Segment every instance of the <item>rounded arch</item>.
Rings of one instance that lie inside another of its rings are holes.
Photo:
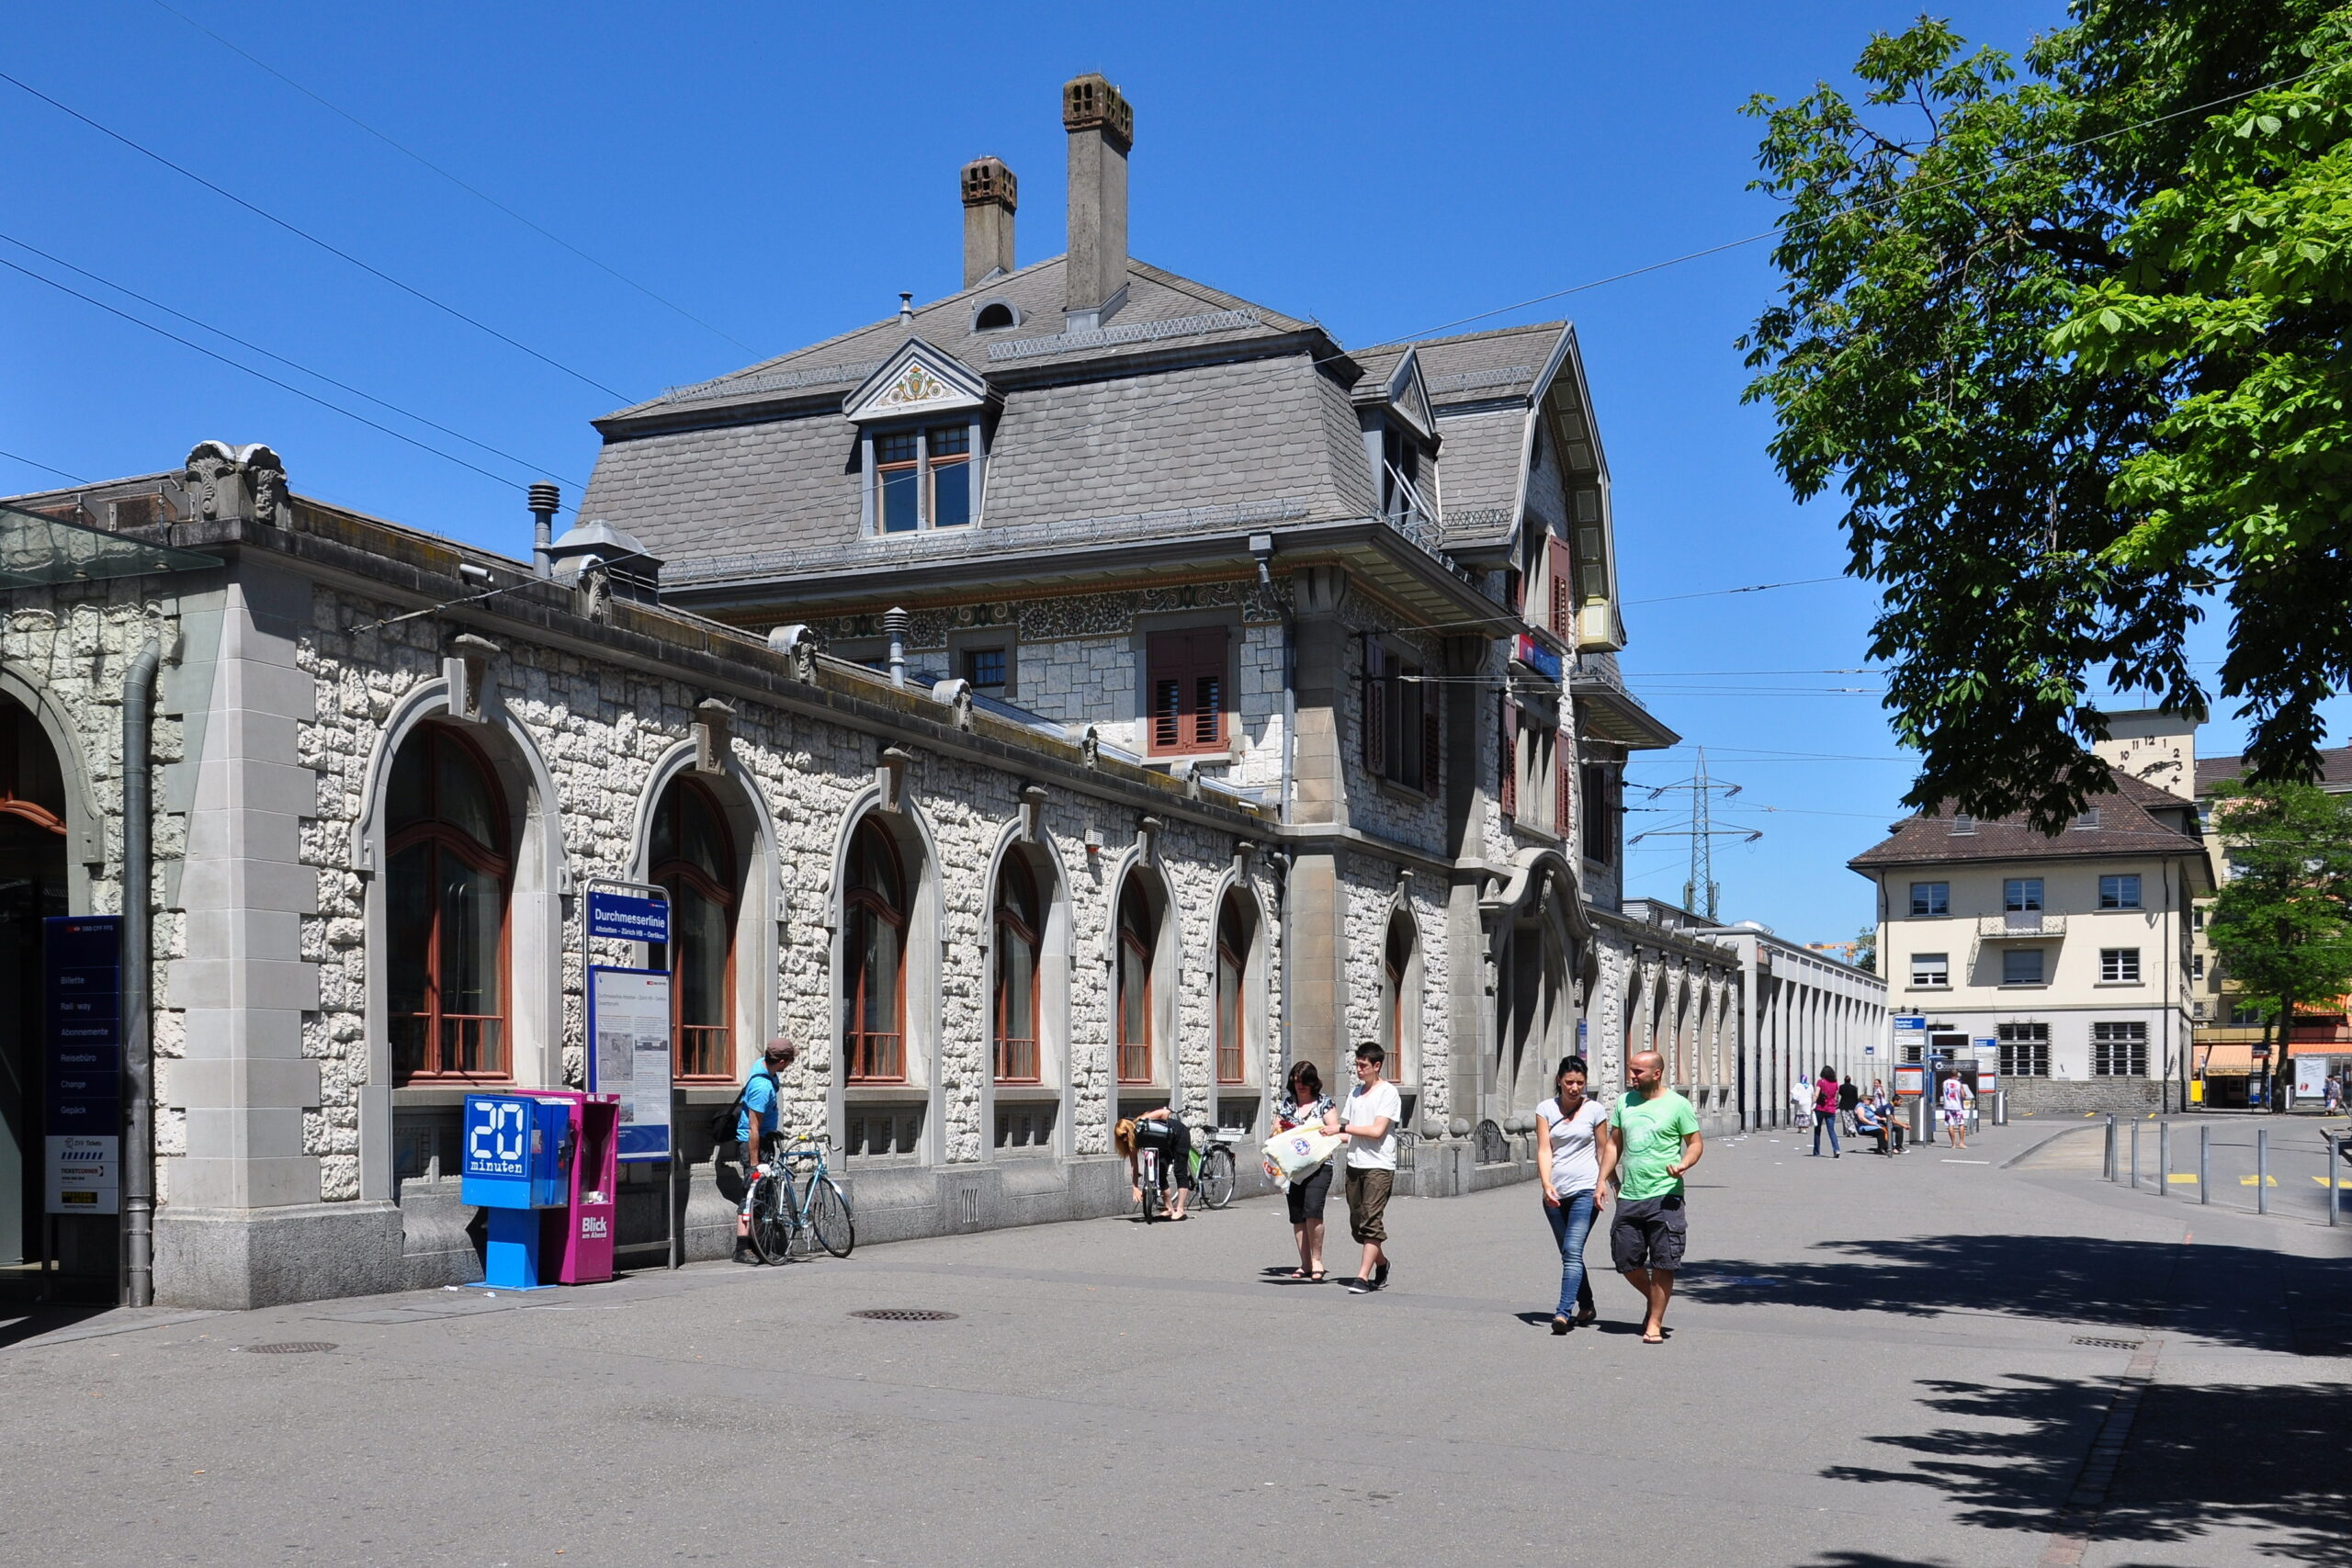
[[[1109,986],[1113,1079],[1119,1092],[1135,1100],[1163,1095],[1170,1105],[1182,1100],[1183,1085],[1177,1066],[1182,912],[1166,876],[1131,848],[1114,869],[1107,889],[1103,960]]]
[[[827,898],[831,936],[831,1007],[826,1025],[829,1113],[845,1159],[865,1163],[927,1163],[938,1159],[941,1144],[940,1001],[942,915],[941,865],[936,835],[925,815],[911,798],[888,811],[878,785],[870,784],[854,795],[843,814],[832,852]],[[851,879],[861,852],[861,833],[878,834],[888,845],[902,880],[903,921],[894,929],[869,924]],[[896,1017],[871,1013],[853,1018],[854,1007],[875,998],[873,964],[894,945],[898,970]],[[874,1075],[871,1051],[864,1061],[853,1061],[852,1049],[868,1042],[877,1021],[896,1021],[900,1054],[894,1075]]]
[[[438,677],[419,682],[396,702],[383,722],[362,772],[359,813],[352,827],[351,864],[367,882],[365,926],[368,952],[389,952],[389,891],[385,885],[388,802],[394,761],[421,725],[441,721],[463,734],[487,764],[503,796],[513,867],[507,896],[510,1055],[509,1071],[523,1087],[556,1087],[563,1083],[565,953],[563,898],[571,889],[556,788],[541,749],[528,729],[494,696],[478,721],[451,716],[448,682]],[[393,1080],[387,965],[367,966],[367,1010],[370,1084],[390,1086]],[[362,1115],[362,1171],[390,1172],[390,1117]],[[391,1190],[375,1190],[368,1177],[363,1182],[363,1198],[390,1198]],[[377,1136],[388,1141],[380,1159],[368,1146]]]
[[[987,998],[983,1120],[985,1145],[1000,1154],[1048,1153],[1067,1156],[1071,1150],[1072,1074],[1069,1021],[1073,917],[1069,879],[1058,844],[1042,829],[1034,840],[1024,835],[1018,815],[1000,828],[985,867],[983,996]],[[1008,1073],[1004,1040],[1019,1037],[1006,1027],[1006,1004],[1023,978],[1005,948],[1008,933],[1000,917],[1009,876],[1027,875],[1039,908],[1030,958],[1034,960],[1027,998],[1033,1009],[1034,1070],[1025,1077]]]
[[[1407,886],[1401,885],[1391,898],[1383,929],[1380,1005],[1376,1036],[1389,1055],[1389,1076],[1407,1092],[1421,1089],[1426,949],[1420,926]]]
[[[46,739],[58,766],[64,792],[66,835],[74,908],[84,910],[88,907],[90,874],[107,863],[106,835],[91,788],[91,767],[79,736],[46,692],[5,665],[0,665],[0,696],[6,696],[28,713]]]
[[[1549,1094],[1549,1078],[1559,1058],[1575,1049],[1577,1009],[1571,978],[1591,931],[1578,903],[1573,872],[1556,849],[1522,851],[1506,885],[1490,901],[1497,961],[1495,1052],[1485,1070],[1491,1087],[1483,1113],[1497,1119],[1532,1109]]]
[[[1262,1100],[1272,1077],[1274,1010],[1271,994],[1272,926],[1265,900],[1253,882],[1230,866],[1211,884],[1211,960],[1214,983],[1212,1082],[1221,1101],[1247,1097]],[[1220,1103],[1219,1124],[1234,1124],[1238,1118],[1227,1115]]]
[[[696,746],[684,739],[666,750],[655,761],[635,803],[627,878],[640,883],[654,881],[661,869],[653,860],[658,814],[672,786],[683,784],[706,791],[719,811],[735,855],[735,898],[730,919],[732,987],[726,1059],[707,1074],[685,1072],[683,1055],[673,1057],[673,1070],[680,1077],[739,1077],[748,1070],[760,1046],[776,1032],[779,1015],[777,921],[782,916],[783,865],[775,821],[770,804],[755,779],[730,751],[716,773],[695,771]]]

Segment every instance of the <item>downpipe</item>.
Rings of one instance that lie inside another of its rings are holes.
[[[152,830],[153,810],[152,712],[162,652],[161,641],[152,636],[134,658],[125,682],[122,728],[124,847],[122,866],[124,1064],[130,1095],[121,1177],[125,1224],[126,1305],[152,1306],[154,1190],[152,1005]]]

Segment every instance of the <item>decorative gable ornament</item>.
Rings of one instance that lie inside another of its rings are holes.
[[[1398,414],[1425,436],[1435,436],[1437,426],[1417,349],[1408,349],[1391,375],[1385,390],[1386,400]]]
[[[955,358],[918,337],[911,337],[846,399],[843,412],[854,422],[870,422],[981,409],[991,397],[986,380]]]

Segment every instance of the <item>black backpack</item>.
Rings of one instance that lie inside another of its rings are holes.
[[[707,1124],[707,1131],[714,1145],[737,1142],[736,1125],[745,1108],[745,1100],[751,1083],[760,1077],[767,1077],[780,1097],[780,1081],[772,1071],[763,1067],[744,1081],[733,1102],[724,1109],[713,1111]]]

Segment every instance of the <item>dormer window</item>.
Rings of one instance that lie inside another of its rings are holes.
[[[874,438],[876,516],[880,533],[907,533],[922,528],[958,527],[971,522],[971,425],[953,424],[880,434]]]
[[[974,317],[972,329],[976,332],[985,332],[1007,330],[1018,325],[1018,317],[1013,308],[1006,302],[995,301],[983,305]]]
[[[1379,477],[1383,515],[1396,519],[1409,514],[1427,519],[1432,514],[1423,500],[1421,489],[1421,454],[1419,445],[1405,431],[1392,426],[1382,434],[1383,471]]]

